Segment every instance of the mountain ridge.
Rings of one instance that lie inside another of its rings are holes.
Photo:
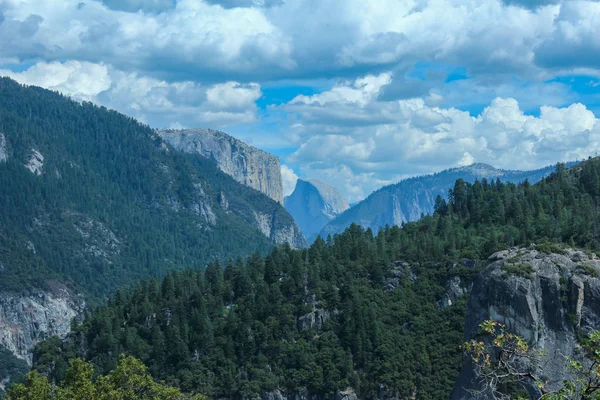
[[[504,182],[518,183],[527,180],[533,184],[554,171],[554,165],[531,171],[507,170],[498,169],[486,163],[475,163],[470,165],[452,168],[432,174],[411,177],[394,184],[387,185],[375,191],[362,201],[354,205],[324,226],[320,233],[321,237],[342,232],[346,227],[353,223],[357,223],[365,228],[369,228],[376,232],[382,227],[396,225],[417,220],[423,215],[429,215],[433,213],[437,196],[447,198],[450,189],[459,178],[471,183],[477,180],[497,178]],[[577,163],[568,163],[572,165]]]

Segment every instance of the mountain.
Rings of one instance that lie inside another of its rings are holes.
[[[289,196],[285,197],[284,204],[285,208],[292,216],[300,228],[306,239],[311,242],[326,224],[343,212],[349,208],[348,202],[335,188],[324,182],[319,180],[306,180],[298,179],[293,193]]]
[[[55,339],[44,341],[35,350],[34,367],[60,383],[69,359],[82,356],[103,374],[114,368],[121,352],[132,355],[146,363],[154,377],[191,393],[198,392],[212,398],[311,399],[403,399],[432,400],[449,399],[465,360],[462,345],[482,318],[489,316],[509,322],[535,345],[535,332],[549,350],[573,348],[579,339],[565,323],[576,320],[597,322],[598,260],[592,253],[600,251],[600,159],[591,159],[569,169],[560,163],[552,174],[534,185],[479,181],[472,184],[458,178],[448,199],[439,201],[434,214],[400,226],[386,227],[376,234],[355,224],[330,240],[316,239],[308,249],[275,248],[265,257],[257,254],[243,260],[209,264],[205,270],[174,271],[161,281],[154,279],[140,282],[133,290],[119,292],[75,327],[65,340]],[[585,251],[565,250],[565,243]]]
[[[434,174],[407,179],[395,184],[384,187],[376,191],[362,201],[338,216],[324,227],[320,233],[323,238],[330,234],[340,233],[353,223],[369,228],[376,232],[382,227],[387,226],[400,225],[405,222],[416,221],[423,215],[433,214],[436,197],[447,198],[450,189],[458,178],[471,183],[477,180],[487,179],[488,181],[499,179],[503,182],[509,182],[518,183],[527,180],[531,183],[535,183],[551,173],[555,167],[551,166],[531,171],[514,171],[497,169],[489,165],[481,163],[477,163],[469,166],[454,168]]]
[[[209,262],[247,256],[254,252],[266,252],[275,244],[289,243],[293,247],[303,247],[305,242],[293,219],[280,204],[261,193],[237,182],[217,168],[213,161],[195,154],[185,154],[170,147],[151,129],[126,116],[86,102],[80,104],[54,92],[35,87],[22,86],[7,78],[1,78],[0,84],[0,257],[0,343],[20,358],[31,360],[32,345],[51,334],[65,336],[70,326],[70,317],[79,314],[83,304],[96,304],[119,288],[131,285],[140,279],[158,275],[163,276],[170,270],[188,267],[202,268]]]
[[[233,177],[236,181],[261,192],[283,205],[283,190],[279,158],[248,145],[237,139],[223,132],[209,129],[187,129],[183,130],[157,130],[158,135],[175,148],[186,153],[198,154],[215,161],[220,170]]]

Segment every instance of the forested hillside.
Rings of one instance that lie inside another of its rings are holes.
[[[531,183],[536,183],[554,171],[553,165],[536,170],[524,171],[502,170],[483,163],[477,163],[471,165],[442,171],[435,174],[410,178],[382,188],[374,192],[365,199],[339,215],[322,229],[321,236],[325,238],[328,234],[341,233],[353,222],[366,228],[370,228],[375,232],[386,225],[400,225],[405,222],[417,221],[424,215],[430,215],[434,213],[435,199],[439,195],[446,199],[450,190],[458,179],[471,183],[485,179],[492,181],[499,179],[504,183],[513,183],[517,184],[527,180]],[[571,166],[577,163],[566,164]]]
[[[460,367],[466,299],[459,296],[463,289],[449,293],[450,281],[466,290],[479,269],[480,261],[496,250],[514,245],[533,246],[540,252],[561,251],[553,242],[565,242],[592,251],[600,250],[598,235],[600,188],[600,159],[591,159],[569,170],[559,164],[554,174],[535,185],[481,181],[471,184],[458,179],[447,200],[437,198],[435,214],[416,222],[381,230],[376,236],[355,225],[326,241],[318,239],[308,250],[277,248],[264,258],[258,254],[225,264],[212,263],[205,269],[170,273],[164,280],[140,281],[135,290],[118,292],[106,305],[97,309],[63,342],[55,339],[41,343],[36,352],[35,367],[61,381],[69,358],[80,356],[92,361],[103,374],[115,366],[121,353],[134,355],[146,363],[154,376],[187,392],[197,392],[214,397],[248,398],[276,390],[326,395],[352,386],[360,398],[391,397],[426,399],[448,399]],[[455,295],[450,307],[439,300]]]
[[[164,274],[170,270],[187,267],[203,267],[208,262],[248,254],[254,251],[265,252],[273,245],[259,229],[258,214],[269,221],[271,231],[295,227],[293,220],[279,204],[256,191],[239,184],[218,169],[210,160],[197,156],[183,154],[168,148],[152,129],[114,111],[88,103],[77,103],[57,93],[35,87],[22,86],[6,77],[0,80],[0,131],[3,149],[0,166],[0,291],[22,291],[34,287],[43,287],[52,279],[68,283],[91,298],[99,298],[141,279]]]

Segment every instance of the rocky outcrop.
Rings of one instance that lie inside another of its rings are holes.
[[[435,174],[407,179],[395,184],[382,188],[341,214],[324,226],[320,233],[323,238],[330,234],[340,233],[353,223],[369,228],[376,232],[382,227],[395,225],[418,220],[423,214],[428,215],[433,213],[437,195],[447,200],[449,190],[459,178],[471,183],[477,180],[487,179],[488,181],[497,178],[504,182],[521,182],[526,179],[531,183],[535,183],[555,170],[553,166],[531,171],[510,171],[497,169],[487,164],[478,163],[472,165],[443,171]]]
[[[305,237],[309,242],[316,237],[323,227],[337,216],[349,208],[348,202],[335,188],[324,182],[317,180],[306,180],[298,179],[294,192],[284,200],[284,206],[292,216],[300,228]]]
[[[188,129],[186,130],[161,130],[156,132],[175,149],[189,153],[196,153],[215,161],[220,170],[231,176],[237,181],[263,193],[283,205],[283,195],[282,182],[279,158],[251,146],[223,132],[207,129]]]
[[[0,162],[6,162],[8,159],[8,153],[6,139],[4,135],[0,131]]]
[[[289,223],[281,224],[277,221],[277,214],[273,215],[260,212],[254,211],[255,223],[257,227],[266,237],[270,239],[272,243],[279,244],[288,243],[293,248],[302,248],[306,247],[306,242],[301,232],[297,226],[293,221],[289,221]]]
[[[300,392],[289,392],[282,390],[276,390],[272,392],[263,393],[260,397],[246,398],[241,398],[244,400],[359,400],[353,388],[350,387],[326,396],[315,395],[306,391]]]
[[[56,283],[50,283],[51,289],[47,290],[38,290],[28,294],[0,293],[0,344],[10,351],[17,357],[24,360],[31,366],[33,350],[36,344],[40,341],[53,336],[65,337],[71,328],[71,321],[81,315],[85,307],[85,303],[82,297],[75,295],[63,285]]]
[[[548,389],[555,389],[569,375],[565,370],[565,357],[574,357],[578,346],[577,331],[584,333],[600,328],[600,260],[594,255],[571,249],[561,250],[557,253],[547,254],[534,249],[512,248],[490,256],[490,264],[480,275],[474,283],[467,312],[465,326],[465,339],[470,340],[478,334],[480,322],[491,319],[505,324],[508,330],[526,339],[531,348],[545,351],[533,367],[535,375],[548,383]],[[478,388],[472,364],[468,358],[456,383],[452,399],[473,399],[477,398],[469,391]],[[526,387],[532,397],[537,398],[540,394],[532,383]]]
[[[42,173],[44,162],[44,157],[39,151],[35,149],[31,149],[31,154],[25,166],[29,170],[36,175],[40,176]]]
[[[445,308],[450,307],[455,304],[458,300],[468,293],[470,289],[469,285],[465,285],[459,277],[455,276],[448,280],[445,284],[446,291],[441,299],[436,304],[438,308]]]

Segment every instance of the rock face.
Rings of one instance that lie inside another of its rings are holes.
[[[600,328],[600,260],[594,256],[590,257],[583,252],[570,249],[565,250],[563,254],[547,254],[531,249],[512,248],[495,254],[490,257],[491,264],[482,272],[473,285],[465,325],[465,339],[469,340],[476,336],[481,322],[491,319],[505,324],[510,332],[520,335],[527,340],[531,348],[545,350],[546,354],[534,365],[535,375],[547,382],[550,389],[555,389],[569,375],[565,370],[565,356],[570,357],[576,355],[577,341],[576,329],[584,333]],[[478,388],[472,364],[468,358],[453,390],[452,399],[473,399],[477,398],[468,390]],[[526,388],[534,399],[540,397],[538,390],[533,384]]]
[[[478,163],[470,166],[455,168],[443,171],[436,174],[407,179],[393,185],[387,186],[375,192],[334,219],[323,228],[320,234],[323,238],[329,234],[340,233],[353,223],[359,224],[365,228],[370,228],[375,232],[386,225],[400,225],[405,222],[418,220],[423,215],[433,214],[436,197],[439,195],[447,199],[449,189],[453,187],[456,180],[460,178],[468,182],[485,179],[489,180],[497,178],[504,182],[512,182],[517,183],[528,179],[530,183],[535,183],[555,170],[553,166],[533,171],[513,171],[501,170],[485,164]]]
[[[84,309],[85,303],[82,298],[74,294],[65,287],[57,283],[53,283],[49,291],[38,290],[27,295],[8,293],[0,293],[0,344],[5,347],[16,356],[31,365],[34,346],[40,341],[53,336],[65,337],[70,330],[72,319],[80,316]]]
[[[207,158],[214,160],[219,168],[239,182],[260,191],[279,203],[283,205],[283,190],[279,158],[248,145],[241,141],[223,132],[207,129],[188,129],[186,130],[161,130],[157,132],[160,136],[176,149],[189,153],[197,153]]]
[[[317,180],[304,180],[298,179],[294,192],[285,198],[285,207],[295,220],[305,237],[310,242],[320,232],[323,227],[337,216],[349,208],[348,202],[335,188],[324,182]]]
[[[6,139],[4,135],[0,131],[0,162],[6,162],[8,159],[8,155]]]
[[[458,301],[462,297],[468,293],[471,288],[468,286],[463,284],[462,280],[456,276],[450,279],[445,285],[446,291],[443,296],[441,300],[438,301],[436,305],[440,308],[445,308],[450,307]]]
[[[39,151],[35,149],[31,149],[31,154],[25,166],[28,169],[33,173],[39,176],[42,174],[43,167],[44,163],[44,157]]]
[[[277,221],[277,214],[269,214],[253,211],[257,228],[268,238],[277,245],[287,243],[293,248],[301,248],[306,247],[306,242],[300,230],[293,221],[289,221],[289,223],[281,224]]]

